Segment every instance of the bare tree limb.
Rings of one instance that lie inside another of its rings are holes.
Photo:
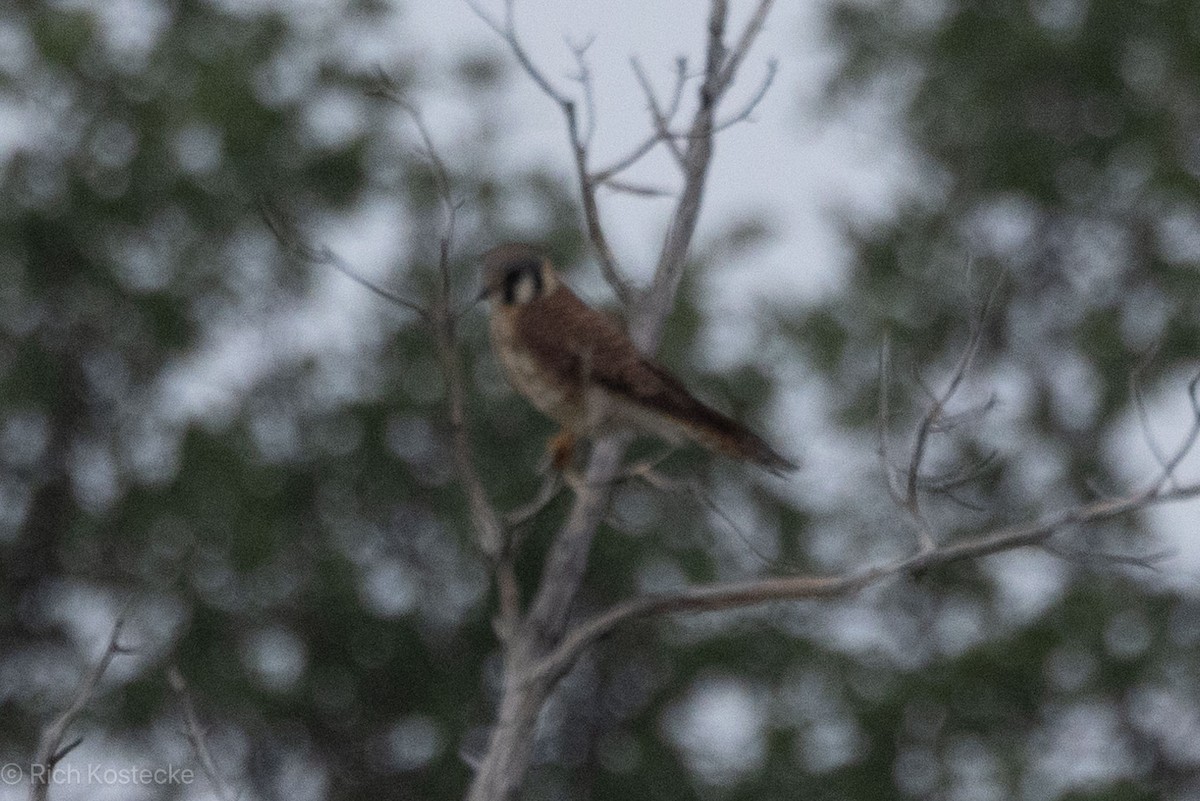
[[[952,415],[947,413],[947,407],[963,383],[982,342],[985,325],[1003,282],[997,281],[980,310],[972,327],[972,331],[946,386],[940,393],[928,389],[914,364],[913,380],[928,398],[929,404],[916,426],[903,488],[894,482],[889,443],[890,342],[886,335],[880,351],[879,378],[878,448],[888,492],[893,501],[911,517],[915,524],[918,546],[922,552],[931,552],[937,548],[933,528],[922,508],[921,495],[922,491],[940,491],[958,502],[970,506],[953,494],[954,490],[984,469],[991,459],[985,459],[975,465],[959,465],[945,475],[931,478],[924,474],[923,466],[932,435],[949,431],[965,420],[977,417],[992,407],[994,398],[979,407]]]
[[[1066,526],[1107,520],[1160,503],[1200,497],[1200,484],[1192,484],[1162,492],[1140,492],[1121,499],[1099,501],[1054,514],[1040,520],[994,529],[959,543],[941,546],[883,565],[833,576],[788,576],[697,586],[676,592],[643,596],[620,603],[589,621],[573,628],[537,666],[535,677],[546,680],[561,675],[585,649],[620,625],[639,618],[668,613],[725,610],[747,607],[772,601],[821,599],[849,595],[894,576],[923,572],[953,563],[1041,543]]]
[[[1187,392],[1192,411],[1193,418],[1189,429],[1182,442],[1173,455],[1163,464],[1159,478],[1153,488],[1153,492],[1159,492],[1165,485],[1174,480],[1175,472],[1182,461],[1192,450],[1200,437],[1200,380],[1200,372],[1197,372],[1189,382]]]
[[[603,182],[603,185],[612,191],[637,197],[652,198],[669,196],[671,191],[652,186],[628,182],[610,178]]]
[[[580,85],[584,98],[584,104],[587,117],[585,126],[582,132],[581,142],[585,147],[589,147],[594,137],[596,126],[596,111],[594,86],[590,66],[586,57],[587,51],[594,42],[596,37],[592,36],[582,43],[575,43],[568,40],[567,44],[573,55],[578,69],[575,79]]]
[[[51,777],[55,767],[65,756],[82,742],[82,737],[78,737],[65,745],[63,744],[67,731],[94,697],[98,685],[114,658],[129,651],[119,643],[119,638],[126,623],[127,607],[118,614],[101,656],[83,676],[69,705],[43,730],[31,769],[31,787],[29,797],[32,801],[47,801]]]
[[[719,81],[722,92],[731,85],[742,61],[748,53],[754,42],[760,33],[773,4],[773,0],[760,0],[736,44],[729,52],[720,68]]]
[[[740,65],[759,33],[773,0],[760,0],[733,48],[727,51],[724,40],[728,6],[726,0],[711,0],[704,75],[699,91],[699,104],[688,130],[684,155],[684,185],[667,231],[651,285],[641,303],[641,309],[631,333],[635,342],[647,353],[657,349],[663,323],[676,295],[695,230],[709,165],[712,157],[716,112]]]
[[[895,482],[894,469],[890,453],[890,411],[891,353],[890,334],[885,330],[879,353],[878,373],[879,377],[879,396],[877,418],[877,443],[878,453],[883,469],[886,488],[893,502],[898,506],[903,507],[905,497]]]
[[[605,234],[596,197],[598,183],[588,167],[591,120],[587,132],[581,132],[575,101],[558,89],[533,62],[518,36],[515,25],[513,0],[505,0],[505,15],[502,22],[494,19],[480,8],[473,0],[467,0],[467,4],[477,16],[492,28],[505,42],[522,68],[547,97],[558,105],[564,117],[572,150],[588,236],[595,250],[605,279],[624,306],[630,306],[634,299],[634,292],[624,277]],[[590,102],[590,81],[582,51],[576,50],[575,55],[580,67],[586,102]]]
[[[714,132],[720,132],[741,122],[748,120],[770,90],[778,71],[778,61],[770,58],[767,62],[767,69],[763,79],[755,92],[748,100],[741,110],[714,125]]]
[[[1144,390],[1142,384],[1142,375],[1157,350],[1157,346],[1142,359],[1131,372],[1129,381],[1131,394],[1133,398],[1143,438],[1160,466],[1165,468],[1168,458],[1159,446],[1151,430],[1149,416],[1146,408]]]
[[[542,512],[554,499],[563,485],[560,475],[556,470],[548,473],[536,496],[529,502],[506,513],[504,517],[505,525],[511,529],[522,526]]]
[[[186,736],[213,791],[220,801],[233,801],[234,797],[217,769],[215,761],[208,746],[206,733],[199,720],[185,680],[177,666],[171,665],[167,672],[168,682],[178,699],[184,719]]]
[[[614,480],[620,473],[628,437],[620,434],[595,442],[583,480],[574,483],[575,501],[549,547],[535,593],[522,620],[503,640],[503,679],[495,724],[467,797],[472,801],[508,801],[516,796],[531,759],[537,717],[558,677],[536,668],[546,655],[555,651],[566,630],[575,598],[582,586],[593,539],[607,512]],[[645,353],[656,351],[664,321],[673,303],[694,233],[711,153],[715,113],[771,2],[764,0],[740,37],[735,59],[730,63],[724,41],[728,0],[711,0],[706,43],[705,71],[699,90],[699,103],[683,143],[683,181],[662,246],[651,287],[632,304],[630,333],[636,345]],[[598,253],[604,275],[619,297],[628,304],[633,298],[620,275],[605,236],[594,198],[598,186],[642,157],[655,143],[643,144],[599,177],[589,171],[587,146],[581,135],[574,104],[536,69],[518,41],[512,23],[512,3],[508,1],[503,24],[476,11],[506,42],[533,81],[561,107],[574,157],[589,237]],[[686,69],[680,64],[677,94],[686,80]],[[661,137],[658,129],[650,137]],[[674,100],[670,112],[679,106]]]
[[[446,385],[448,426],[450,430],[452,458],[467,499],[478,546],[496,569],[501,622],[497,629],[504,631],[514,626],[519,613],[519,601],[514,570],[501,517],[489,498],[476,466],[474,450],[468,431],[466,413],[466,389],[463,377],[457,333],[458,313],[452,306],[453,287],[451,257],[458,211],[462,203],[454,198],[449,171],[418,108],[405,97],[390,78],[381,71],[372,95],[383,98],[401,108],[411,120],[421,140],[444,216],[443,227],[439,240],[438,271],[438,289],[428,307],[379,287],[363,278],[344,265],[326,248],[308,244],[291,223],[278,211],[264,204],[263,216],[282,244],[292,253],[313,263],[330,264],[357,282],[383,297],[418,313],[431,330],[437,359]]]

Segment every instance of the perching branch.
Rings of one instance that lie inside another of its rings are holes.
[[[103,652],[99,658],[83,676],[70,704],[43,730],[37,751],[31,766],[32,783],[29,796],[32,801],[47,801],[51,775],[55,767],[65,756],[82,742],[82,737],[78,737],[63,745],[67,731],[95,696],[97,686],[115,657],[130,652],[118,642],[126,620],[126,610],[122,610],[115,621]]]
[[[587,229],[605,276],[616,293],[630,308],[630,335],[642,352],[653,353],[657,348],[663,325],[672,306],[695,231],[706,176],[711,160],[716,113],[772,2],[762,0],[731,51],[725,46],[727,0],[711,0],[704,71],[698,91],[697,108],[678,146],[683,182],[671,214],[650,288],[635,298],[622,277],[608,244],[596,203],[596,189],[639,160],[664,138],[667,126],[658,122],[648,138],[625,157],[598,173],[589,171],[586,136],[581,135],[574,102],[555,87],[533,64],[516,35],[510,0],[503,21],[493,20],[473,5],[475,12],[504,39],[527,74],[561,108],[573,154]],[[613,482],[620,473],[628,437],[619,434],[595,442],[583,480],[572,484],[576,498],[547,552],[537,588],[525,614],[503,639],[503,679],[495,723],[482,758],[478,762],[468,798],[472,801],[507,801],[517,795],[532,756],[538,717],[558,677],[537,666],[565,640],[576,596],[583,584],[593,539],[608,510]],[[678,110],[679,100],[674,98],[665,110],[648,90],[652,115],[666,120]],[[681,95],[687,80],[685,63],[680,61],[675,94]]]

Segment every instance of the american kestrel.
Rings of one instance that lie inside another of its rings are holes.
[[[562,428],[548,445],[555,468],[562,470],[571,463],[576,438],[594,438],[623,428],[649,433],[673,445],[690,440],[710,450],[760,465],[777,474],[797,467],[772,449],[763,439],[734,420],[695,399],[675,376],[652,360],[640,354],[626,333],[609,316],[586,305],[560,278],[549,259],[528,244],[504,244],[484,253],[484,296],[490,301],[489,327],[492,347],[512,387]]]

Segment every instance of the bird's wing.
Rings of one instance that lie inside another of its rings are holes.
[[[608,315],[586,305],[566,287],[559,287],[556,291],[528,305],[523,311],[518,324],[520,340],[550,369],[561,375],[570,376],[572,382],[596,383],[617,394],[634,400],[668,414],[681,413],[699,404],[673,375],[641,355],[622,328]]]
[[[570,376],[573,385],[594,382],[617,395],[677,421],[701,443],[736,458],[755,462],[775,472],[794,469],[795,465],[775,452],[765,441],[736,421],[697,400],[673,374],[639,352],[622,328],[609,316],[586,305],[564,285],[554,292],[530,304],[520,323],[522,341],[549,367],[561,375]]]

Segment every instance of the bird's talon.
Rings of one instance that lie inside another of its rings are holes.
[[[565,472],[573,463],[575,440],[574,434],[568,430],[562,430],[549,441],[547,448],[551,466],[558,472]]]

